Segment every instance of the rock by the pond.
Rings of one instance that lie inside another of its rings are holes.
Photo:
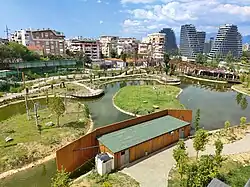
[[[7,142],[13,141],[13,138],[10,137],[6,137],[5,140]]]
[[[144,100],[143,103],[147,103],[149,102]]]
[[[153,105],[154,110],[155,109],[159,109],[160,107],[156,105]]]
[[[54,126],[54,123],[52,122],[48,122],[44,125],[46,126],[50,126],[48,127]]]

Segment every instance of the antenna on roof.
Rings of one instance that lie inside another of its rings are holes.
[[[9,32],[10,30],[6,24],[6,28],[4,32],[6,32],[6,39],[10,40],[9,39],[10,32],[9,34]]]

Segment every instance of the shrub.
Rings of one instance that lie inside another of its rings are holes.
[[[54,178],[52,178],[52,180],[51,187],[69,187],[70,179],[69,177],[70,173],[66,172],[63,168],[61,171],[57,171],[57,172]]]

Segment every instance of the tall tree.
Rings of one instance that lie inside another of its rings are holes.
[[[127,60],[127,54],[122,52],[120,57],[125,63]]]
[[[183,177],[186,172],[188,165],[188,155],[186,149],[185,144],[183,140],[180,140],[177,145],[175,149],[173,151],[173,156],[177,164],[178,171],[180,175],[181,179],[181,181],[183,181]],[[184,184],[181,185],[184,186]]]
[[[205,58],[203,54],[200,53],[196,55],[196,60],[195,58],[196,63],[202,64],[206,63],[204,62]]]
[[[234,60],[234,59],[233,55],[231,51],[230,50],[226,56],[225,61],[229,64],[231,64]]]
[[[118,56],[116,51],[113,49],[112,48],[110,54],[111,58],[116,58]]]
[[[60,117],[65,111],[65,106],[62,99],[59,96],[58,98],[55,94],[55,96],[49,100],[49,107],[51,111],[52,112],[56,115],[57,119],[57,126],[60,126],[59,121]]]
[[[169,64],[170,60],[170,57],[168,53],[164,53],[164,59],[165,69],[165,73],[168,74],[170,66]]]
[[[207,143],[208,143],[208,133],[207,131],[203,129],[199,129],[195,134],[193,142],[193,146],[197,153],[196,156],[196,160],[198,160],[199,154],[200,151],[204,151]]]
[[[197,109],[195,117],[195,123],[194,121],[195,125],[195,131],[198,131],[200,128],[200,109]]]

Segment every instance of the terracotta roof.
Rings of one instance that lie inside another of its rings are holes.
[[[35,45],[31,45],[26,47],[28,48],[28,49],[32,51],[38,51],[43,50],[43,47],[41,46]]]

